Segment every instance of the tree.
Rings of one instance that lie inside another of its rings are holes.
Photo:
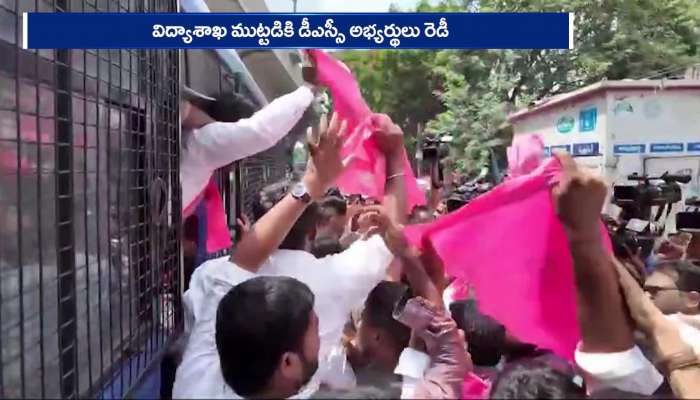
[[[571,50],[493,50],[465,51],[445,50],[433,51],[401,50],[344,52],[343,59],[356,73],[366,99],[374,110],[388,113],[410,133],[416,133],[420,125],[427,125],[427,131],[433,133],[450,133],[455,139],[453,147],[455,160],[467,172],[479,171],[488,161],[489,149],[503,144],[499,134],[508,113],[535,100],[567,92],[603,79],[618,79],[674,76],[693,63],[700,63],[700,0],[444,0],[435,6],[423,0],[416,5],[416,11],[558,11],[573,12],[575,16],[575,48]]]

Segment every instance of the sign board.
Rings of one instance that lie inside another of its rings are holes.
[[[597,121],[597,107],[590,107],[581,110],[579,116],[579,132],[591,132],[596,129]]]
[[[646,144],[622,144],[618,145],[613,145],[613,154],[638,154],[645,153],[646,149]]]
[[[652,143],[650,146],[650,152],[654,153],[677,152],[683,152],[684,148],[684,143]]]
[[[567,116],[562,116],[557,122],[556,127],[558,132],[561,133],[565,134],[570,132],[574,129],[575,123],[575,121],[573,117],[566,115]]]
[[[687,151],[690,152],[700,152],[700,142],[694,142],[692,143],[688,143],[687,146]]]
[[[599,143],[595,142],[593,143],[581,143],[573,144],[573,156],[595,156],[599,155]]]
[[[558,151],[560,152],[564,151],[568,153],[571,153],[571,145],[554,145],[556,146],[551,146],[551,152],[552,154]]]

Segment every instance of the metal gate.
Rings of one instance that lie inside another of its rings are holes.
[[[151,365],[171,338],[179,331],[179,319],[175,319],[174,300],[179,295],[181,210],[179,180],[178,51],[152,50],[57,50],[26,51],[21,49],[22,11],[123,12],[176,12],[176,0],[0,0],[0,398],[30,398],[123,397]]]

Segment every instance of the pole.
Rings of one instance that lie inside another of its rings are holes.
[[[297,11],[297,1],[299,0],[292,0],[293,4],[293,12],[296,13]]]

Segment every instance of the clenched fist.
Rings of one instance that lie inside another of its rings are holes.
[[[557,185],[552,192],[558,217],[564,225],[569,235],[598,236],[600,229],[601,213],[607,194],[608,187],[602,179],[578,168],[574,160],[567,154],[558,154],[557,156],[563,167],[563,172]]]

